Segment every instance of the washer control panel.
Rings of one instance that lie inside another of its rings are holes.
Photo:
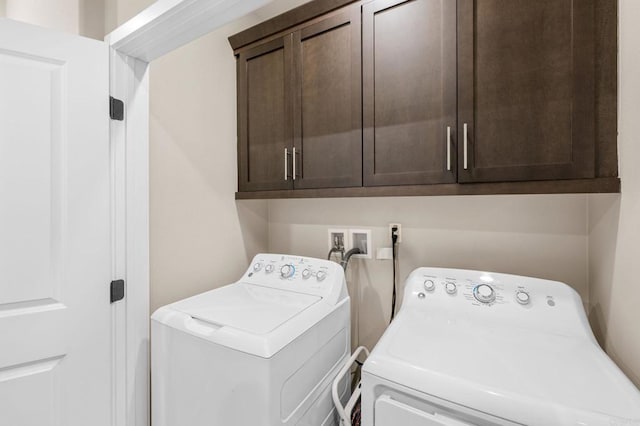
[[[342,295],[346,295],[346,284],[342,267],[336,263],[326,260],[297,256],[274,254],[259,254],[254,257],[245,274],[242,281],[253,284],[298,292],[301,293],[317,295],[327,300],[338,300]]]
[[[293,281],[298,278],[305,280],[314,279],[318,282],[324,281],[329,275],[329,266],[323,261],[319,259],[315,259],[298,257],[294,259],[281,259],[281,261],[270,259],[265,265],[265,260],[261,259],[254,262],[247,272],[248,277],[259,276],[259,273],[264,272],[265,275],[270,275],[275,271],[279,271],[277,275],[280,279]]]

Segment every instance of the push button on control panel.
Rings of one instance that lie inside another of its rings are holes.
[[[434,291],[436,286],[435,285],[434,281],[428,279],[424,281],[424,289],[429,292],[430,292]]]
[[[519,303],[523,305],[526,305],[530,303],[530,296],[527,292],[523,291],[518,291],[516,294],[516,299],[518,302]]]
[[[447,282],[445,285],[445,289],[448,294],[452,295],[456,293],[457,291],[457,287],[455,283],[451,282]]]

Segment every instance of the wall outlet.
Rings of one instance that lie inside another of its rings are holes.
[[[402,241],[402,229],[401,224],[397,223],[390,223],[389,226],[389,231],[388,236],[389,234],[389,240],[391,240],[392,234],[392,229],[393,227],[397,227],[398,230],[397,233],[398,236],[397,243],[401,243]]]
[[[349,233],[347,229],[341,229],[335,228],[328,230],[328,250],[336,248],[346,251],[350,248],[350,244],[348,240]]]
[[[350,240],[352,248],[359,248],[362,252],[359,254],[353,256],[360,258],[372,258],[372,243],[371,230],[361,229],[350,229],[349,232]]]

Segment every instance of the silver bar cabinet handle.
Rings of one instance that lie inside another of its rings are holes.
[[[464,169],[467,170],[468,168],[468,124],[464,122],[463,129],[463,134],[464,132],[463,139],[463,157]]]
[[[296,149],[294,146],[292,153],[293,171],[292,179],[295,181],[296,179]]]
[[[286,147],[284,150],[284,180],[287,181],[288,179],[288,150]]]
[[[447,125],[447,135],[446,139],[447,149],[447,171],[451,171],[451,127]]]

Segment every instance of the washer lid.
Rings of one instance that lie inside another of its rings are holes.
[[[336,310],[348,306],[349,298],[332,307],[323,302],[323,297],[239,282],[223,287],[159,308],[152,316],[152,328],[159,324],[194,337],[235,350],[264,358],[270,358]]]
[[[268,334],[314,304],[321,300],[322,297],[242,283],[237,283],[184,300],[173,305],[174,309],[197,319],[216,326],[225,326],[250,333],[260,335]]]
[[[515,327],[511,324],[487,324],[476,318],[450,315],[435,308],[428,312],[404,309],[387,330],[364,365],[364,372],[407,386],[421,392],[499,417],[524,424],[608,424],[611,418],[621,424],[640,422],[640,393],[604,353],[593,340],[578,336],[562,335]]]

